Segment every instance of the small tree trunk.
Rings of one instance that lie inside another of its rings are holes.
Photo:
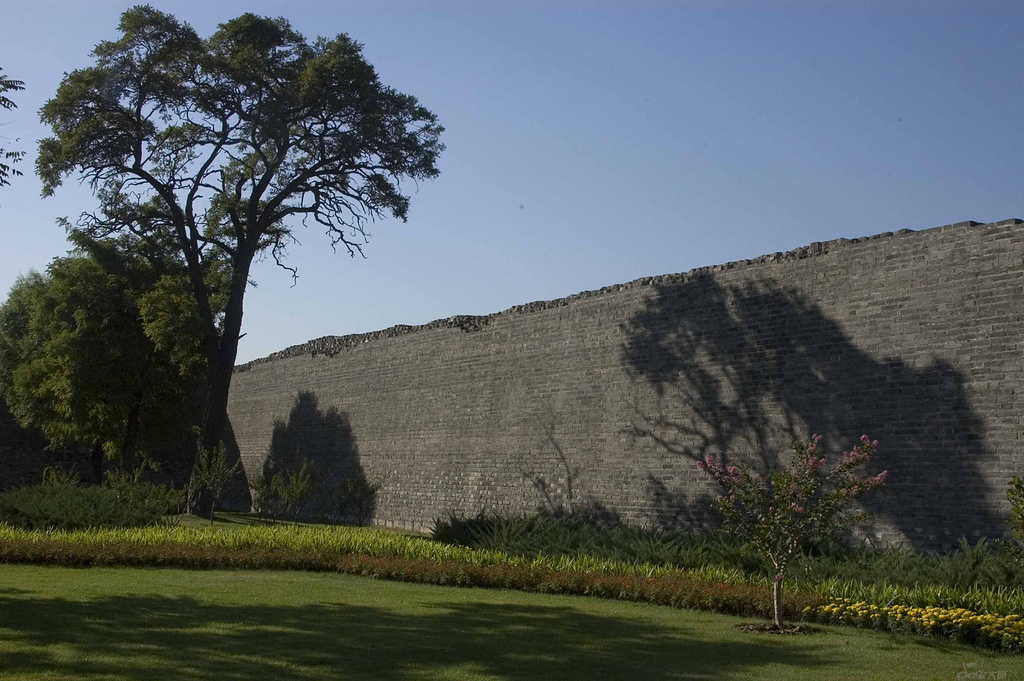
[[[138,436],[143,396],[143,392],[139,391],[136,395],[134,402],[129,413],[125,428],[125,432],[122,444],[120,456],[120,467],[123,472],[131,472],[138,446]]]
[[[782,596],[783,574],[779,573],[776,577],[774,582],[773,591],[774,617],[776,627],[780,630],[784,629],[784,624],[782,614]]]
[[[96,442],[91,453],[91,466],[93,479],[96,485],[101,485],[103,482],[103,465],[104,451],[102,442]]]
[[[213,525],[214,521],[214,513],[216,504],[218,499],[218,495],[213,495],[211,500],[210,511],[210,524]]]

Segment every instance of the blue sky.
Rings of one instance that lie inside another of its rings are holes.
[[[928,227],[971,219],[984,222],[1024,216],[1024,186],[1020,164],[1024,147],[1024,67],[1014,39],[1024,26],[1024,3],[991,1],[617,2],[262,2],[153,2],[208,36],[217,24],[247,11],[286,18],[307,37],[347,33],[361,42],[384,83],[417,97],[446,125],[440,177],[415,189],[408,224],[388,219],[373,225],[365,259],[332,254],[324,234],[299,226],[289,262],[300,270],[298,284],[268,261],[254,267],[257,287],[247,292],[240,363],[318,336],[358,333],[461,314],[482,314],[634,279],[782,251],[817,241]],[[0,290],[7,292],[18,273],[41,268],[68,249],[56,217],[73,217],[95,205],[88,189],[69,180],[54,198],[42,199],[33,168],[36,141],[47,134],[35,114],[68,71],[88,65],[94,44],[115,37],[119,14],[133,3],[6,0],[0,62],[6,76],[26,81],[27,90],[13,95],[19,109],[0,115],[2,146],[28,150],[24,176],[0,191]]]

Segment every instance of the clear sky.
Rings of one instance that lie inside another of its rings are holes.
[[[1017,45],[1024,22],[1024,2],[994,0],[669,2],[644,1],[452,2],[371,1],[283,2],[152,2],[208,36],[219,23],[247,11],[286,18],[308,38],[344,32],[361,42],[384,83],[419,98],[446,126],[439,179],[419,185],[406,224],[389,219],[373,225],[365,259],[333,254],[323,233],[299,227],[290,262],[299,268],[298,284],[268,261],[256,266],[246,301],[240,363],[319,336],[358,333],[462,314],[482,314],[644,277],[786,250],[813,242],[973,220],[985,222],[1024,216],[1024,64]],[[29,151],[21,177],[0,191],[0,297],[19,273],[42,268],[69,248],[55,220],[96,206],[87,188],[70,181],[53,198],[43,199],[33,169],[36,141],[47,134],[35,113],[55,91],[64,72],[87,66],[95,43],[116,37],[119,14],[133,3],[4,0],[0,63],[6,76],[26,81],[27,91],[12,94],[20,108],[0,114],[2,145]]]

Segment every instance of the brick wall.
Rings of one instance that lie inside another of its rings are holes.
[[[997,536],[1005,532],[1007,481],[1020,471],[1024,424],[1022,337],[1024,318],[1024,228],[1017,219],[985,225],[970,223],[825,243],[745,261],[641,280],[480,317],[461,317],[355,336],[321,338],[236,368],[228,406],[233,439],[249,477],[306,456],[317,462],[325,489],[319,502],[331,501],[330,486],[356,475],[385,480],[374,514],[376,523],[420,529],[444,514],[574,509],[645,525],[701,527],[713,522],[707,507],[714,489],[693,462],[706,454],[769,468],[785,461],[792,438],[820,432],[835,454],[865,433],[882,441],[878,466],[890,469],[889,483],[863,500],[875,520],[864,532],[873,541],[942,548],[962,537]]]

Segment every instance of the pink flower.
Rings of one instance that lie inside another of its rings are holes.
[[[737,472],[735,466],[729,466],[725,469],[729,475],[733,475]]]
[[[696,463],[696,467],[701,470],[704,470],[706,465],[703,461],[699,461],[697,462]]]
[[[865,434],[860,437],[861,442],[868,443],[869,441],[869,437]]]
[[[800,513],[804,512],[805,509],[797,504],[793,504],[792,509],[795,512]]]

